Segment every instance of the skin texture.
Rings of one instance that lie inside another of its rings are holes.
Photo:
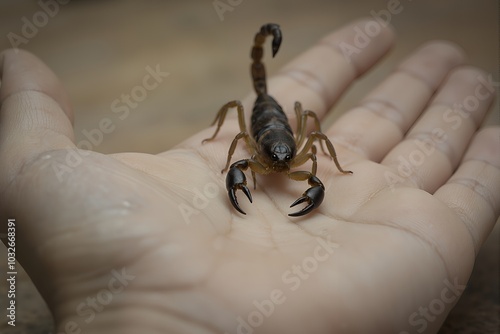
[[[288,217],[289,205],[306,189],[307,184],[273,176],[258,176],[253,205],[241,197],[240,203],[248,215],[239,215],[229,204],[221,172],[230,142],[238,131],[236,112],[230,113],[216,140],[202,145],[201,140],[211,136],[215,128],[208,128],[170,150],[157,155],[136,153],[100,154],[75,148],[71,106],[56,76],[36,57],[23,51],[8,50],[1,54],[0,171],[0,219],[17,218],[17,256],[54,313],[58,333],[218,333],[365,333],[436,332],[467,282],[478,250],[499,217],[500,175],[499,126],[477,130],[493,100],[491,89],[477,81],[488,74],[467,65],[463,50],[450,42],[432,41],[418,48],[367,96],[328,129],[323,129],[334,143],[341,165],[355,174],[341,176],[331,160],[318,152],[318,175],[326,186],[325,201],[314,213],[297,219]],[[354,44],[355,26],[363,28],[367,21],[357,21],[332,33],[298,57],[268,82],[269,91],[285,109],[294,128],[293,103],[297,100],[322,118],[352,81],[375,64],[393,44],[393,32],[385,27],[369,44],[347,60],[339,47],[340,42]],[[459,113],[449,108],[478,93],[482,97],[472,111]],[[242,101],[249,117],[253,95]],[[238,150],[235,160],[247,154]]]

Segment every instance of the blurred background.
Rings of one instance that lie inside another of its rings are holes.
[[[375,68],[355,83],[337,104],[326,122],[331,122],[354,105],[392,70],[397,63],[424,42],[433,39],[446,39],[456,42],[464,48],[472,64],[480,67],[493,75],[493,79],[498,82],[499,14],[498,1],[371,0],[347,1],[318,0],[298,1],[273,0],[139,1],[126,0],[90,1],[46,0],[33,1],[0,0],[0,50],[14,46],[31,51],[48,64],[61,79],[73,102],[77,143],[87,139],[84,133],[98,128],[102,118],[110,118],[116,128],[91,146],[92,150],[105,153],[128,151],[155,153],[168,149],[201,129],[208,127],[220,106],[230,100],[243,98],[252,88],[249,74],[250,48],[254,34],[262,23],[274,22],[281,25],[284,37],[280,52],[275,59],[264,58],[270,75],[329,32],[353,20],[386,10],[389,3],[400,3],[401,11],[389,18],[397,33],[397,42],[391,53]],[[500,237],[498,226],[481,251],[468,288],[442,328],[441,333],[500,333],[499,274],[499,251]],[[54,333],[53,323],[45,304],[25,273],[18,275],[18,310],[15,329],[6,325],[5,309],[2,304],[0,327],[1,333]],[[154,68],[170,73],[152,90],[141,89],[144,77]],[[131,94],[136,97],[127,108],[130,113],[115,112],[117,107],[126,105],[123,97]],[[499,123],[498,99],[486,123]],[[6,295],[5,278],[1,279],[0,290],[2,301]],[[7,254],[2,245],[0,249],[2,268]]]

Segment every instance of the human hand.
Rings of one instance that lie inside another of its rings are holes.
[[[495,95],[485,73],[475,68],[462,66],[466,57],[455,45],[434,41],[418,49],[357,106],[325,131],[334,143],[341,165],[355,174],[342,176],[328,157],[318,154],[318,175],[326,187],[325,201],[316,211],[299,219],[288,217],[288,207],[308,186],[282,177],[258,176],[253,204],[239,200],[247,215],[239,215],[229,203],[220,171],[226,160],[228,145],[238,131],[235,113],[229,115],[216,140],[201,145],[202,139],[212,136],[213,128],[206,129],[171,150],[155,155],[136,153],[103,154],[79,150],[75,145],[71,109],[66,95],[52,72],[35,57],[25,52],[6,51],[1,55],[0,178],[2,222],[14,217],[17,223],[17,256],[54,313],[58,333],[192,333],[365,333],[436,332],[468,280],[477,252],[499,216],[500,177],[499,127],[477,130]],[[353,44],[354,25],[350,25],[329,36],[288,65],[269,82],[269,91],[287,111],[294,127],[293,103],[297,100],[323,117],[353,80],[374,65],[392,44],[392,32],[384,28],[369,44],[347,60],[338,47],[341,42]],[[464,105],[477,101],[469,110],[450,110],[457,103]],[[252,96],[243,101],[249,117]],[[355,22],[362,28],[366,21]]]

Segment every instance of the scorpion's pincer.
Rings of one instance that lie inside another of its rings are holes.
[[[320,206],[324,198],[325,190],[324,186],[320,180],[314,175],[309,182],[313,186],[305,191],[302,196],[292,203],[289,207],[293,207],[304,202],[309,204],[301,210],[297,212],[289,214],[289,216],[296,217],[304,215],[310,212],[314,209]]]
[[[233,164],[232,164],[227,175],[226,180],[226,188],[228,192],[228,195],[233,206],[236,210],[243,214],[246,214],[240,207],[237,200],[236,193],[235,195],[236,190],[241,189],[252,204],[252,197],[250,191],[246,185],[246,177],[242,170],[238,168],[243,161],[239,161]]]

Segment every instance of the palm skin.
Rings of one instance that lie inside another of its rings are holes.
[[[331,160],[318,153],[318,175],[327,189],[322,207],[301,218],[288,218],[289,205],[308,187],[306,183],[273,176],[257,176],[257,189],[252,191],[253,205],[237,192],[246,216],[240,215],[231,207],[224,186],[225,175],[221,175],[229,144],[238,130],[235,114],[229,115],[216,140],[201,145],[214,131],[208,128],[169,151],[157,155],[129,153],[107,155],[79,150],[74,146],[70,107],[54,75],[37,59],[24,52],[14,58],[12,51],[3,53],[2,103],[0,136],[2,219],[17,218],[18,256],[53,312],[60,333],[202,333],[375,333],[436,332],[456,300],[451,289],[443,302],[442,291],[451,285],[460,292],[469,277],[477,251],[499,217],[499,183],[498,126],[475,133],[493,98],[493,94],[480,101],[480,105],[456,128],[442,116],[446,108],[474,93],[484,73],[474,68],[459,66],[465,61],[461,50],[447,42],[432,42],[419,49],[361,103],[325,131],[334,142],[341,165],[355,174],[341,175]],[[322,117],[349,83],[379,59],[392,44],[392,33],[387,28],[348,65],[334,45],[353,38],[353,24],[331,35],[289,65],[269,83],[270,93],[293,115],[293,102],[297,99]],[[408,174],[401,172],[400,155],[409,160],[409,154],[420,148],[415,139],[435,138],[420,162],[411,164]],[[438,298],[445,307],[437,312],[421,311]],[[332,61],[322,69],[314,69],[315,60],[327,57]],[[305,86],[300,77],[310,71],[316,80]],[[238,150],[232,161],[245,156],[245,150]],[[249,117],[251,100],[243,101]],[[489,90],[486,86],[479,91],[485,95]],[[438,137],[428,136],[440,129]]]

